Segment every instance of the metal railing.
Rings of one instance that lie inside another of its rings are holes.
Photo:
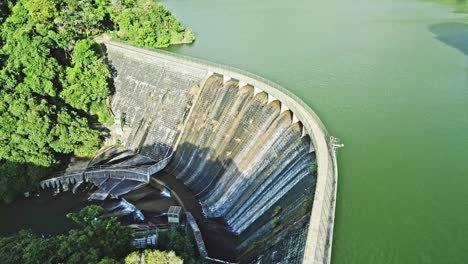
[[[154,165],[143,165],[139,166],[129,165],[118,166],[114,165],[94,165],[96,166],[91,166],[81,169],[75,169],[56,172],[50,176],[54,176],[51,178],[45,180],[49,180],[53,178],[57,178],[61,176],[65,176],[86,172],[90,172],[99,170],[103,170],[111,168],[114,169],[126,170],[137,169],[144,169],[150,167]]]

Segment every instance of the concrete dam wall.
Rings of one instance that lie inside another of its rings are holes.
[[[113,46],[107,45],[113,70],[115,90],[112,101],[112,111],[116,117],[124,117],[124,122],[131,128],[124,131],[121,141],[123,145],[157,161],[166,158],[172,153],[178,134],[182,128],[185,119],[191,106],[199,83],[206,76],[206,71],[182,64],[168,63],[163,60],[154,60],[150,57],[140,55],[127,52],[114,52]]]
[[[308,106],[286,90],[262,78],[237,70],[194,59],[159,51],[142,49],[115,42],[104,42],[104,48],[113,70],[115,90],[112,100],[112,110],[123,122],[120,136],[122,144],[155,162],[170,158],[169,164],[159,173],[151,176],[156,178],[163,174],[184,184],[198,201],[206,219],[221,219],[236,241],[231,251],[236,253],[232,256],[221,256],[212,250],[208,238],[207,247],[209,256],[242,263],[330,263],[335,205],[337,174],[335,146],[318,118]],[[201,225],[204,220],[196,219]]]

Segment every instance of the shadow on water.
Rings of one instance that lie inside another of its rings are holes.
[[[78,226],[74,223],[66,218],[66,214],[77,211],[89,204],[86,195],[75,195],[70,192],[66,192],[55,196],[53,194],[54,190],[51,189],[40,192],[40,196],[33,196],[29,198],[20,197],[10,204],[0,204],[0,213],[2,217],[0,219],[0,236],[12,235],[22,229],[28,229],[40,235],[55,235],[65,233],[71,229]]]
[[[451,22],[452,23],[442,23],[434,24],[429,27],[430,31],[434,34],[436,39],[446,44],[447,45],[460,51],[466,55],[468,55],[468,24]]]

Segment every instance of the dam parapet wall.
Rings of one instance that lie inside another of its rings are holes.
[[[290,124],[296,128],[287,130],[291,137],[310,138],[310,144],[305,140],[301,140],[309,147],[306,152],[314,154],[302,162],[306,164],[317,163],[316,180],[308,180],[313,192],[313,205],[310,219],[306,225],[300,224],[307,230],[305,237],[303,231],[297,231],[298,237],[293,239],[297,245],[305,245],[302,254],[296,256],[297,263],[330,263],[337,181],[336,150],[337,143],[331,139],[323,124],[310,107],[293,94],[279,85],[245,71],[159,50],[147,50],[112,41],[104,41],[110,62],[116,68],[115,81],[116,90],[112,103],[115,115],[125,115],[132,130],[122,143],[144,155],[157,159],[172,157],[173,151],[177,149],[168,168],[176,171],[180,170],[201,175],[199,170],[205,166],[194,167],[177,165],[186,158],[178,157],[178,152],[183,153],[182,144],[189,142],[196,143],[201,139],[208,148],[211,143],[218,145],[222,142],[210,136],[214,130],[229,131],[229,123],[220,121],[229,111],[208,116],[199,115],[198,118],[206,118],[205,122],[210,122],[211,133],[203,124],[204,133],[197,138],[189,139],[190,133],[200,128],[198,123],[191,123],[188,117],[198,113],[191,113],[198,104],[202,104],[197,99],[205,88],[207,80],[212,76],[218,76],[222,78],[216,85],[227,88],[235,86],[239,89],[245,87],[251,87],[253,98],[265,97],[263,105],[279,107],[277,116],[290,115]],[[249,229],[264,217],[256,212],[271,213],[272,209],[280,200],[268,201],[263,211],[256,207],[244,208],[238,203],[232,203],[229,208],[211,207],[210,197],[203,198],[203,192],[213,192],[197,185],[198,178],[185,178],[179,173],[185,183],[199,194],[206,213],[220,212],[220,216],[226,217],[231,226],[240,233],[248,232],[247,240],[259,235]],[[248,99],[232,94],[227,89],[224,95],[217,98],[213,97],[219,104],[231,103],[234,108],[237,103],[244,104]],[[294,192],[293,187],[306,181],[310,175],[304,171],[303,176],[290,178],[292,186],[284,186],[286,191],[276,190],[280,196]],[[245,178],[238,181],[239,186],[254,183],[260,188],[262,183],[256,183]],[[239,212],[252,213],[252,223],[248,219],[240,219]],[[223,161],[213,167],[223,171],[228,164]],[[218,179],[214,177],[212,181],[201,181],[205,185],[218,184]],[[273,149],[285,147],[279,143],[271,143]],[[211,153],[222,155],[209,149],[205,157],[211,159]],[[200,154],[193,146],[189,146],[187,151]],[[301,151],[305,151],[301,146],[295,153],[300,156]],[[244,201],[251,191],[246,187]],[[248,204],[254,204],[256,199],[264,199],[259,197],[252,200]],[[275,180],[269,178],[262,181],[271,181],[273,185]],[[274,228],[274,224],[269,223],[270,228]],[[247,171],[252,170],[246,166]]]

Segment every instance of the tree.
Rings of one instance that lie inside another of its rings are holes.
[[[32,233],[25,231],[21,231],[15,236],[8,237],[2,238],[4,237],[0,238],[0,256],[2,263],[6,264],[10,264],[23,263],[23,248],[25,248],[29,242],[33,237]]]
[[[166,9],[153,1],[147,0],[133,0],[129,1],[124,1],[120,7],[115,7],[111,15],[112,19],[117,26],[119,32],[118,37],[136,44],[142,46],[158,48],[162,47],[166,47],[172,44],[189,43],[193,42],[195,37],[190,28],[186,30],[174,16]]]
[[[57,95],[63,89],[58,81],[64,70],[58,61],[64,61],[60,55],[64,52],[57,51],[58,45],[53,38],[55,27],[54,21],[58,14],[56,10],[60,1],[52,0],[18,0],[15,5],[9,5],[9,15],[0,28],[0,37],[4,45],[0,49],[0,163],[5,163],[4,172],[0,177],[0,181],[8,184],[5,191],[1,191],[0,198],[5,201],[10,201],[17,193],[29,188],[42,178],[36,174],[32,176],[24,174],[21,169],[14,169],[5,161],[23,164],[27,167],[54,167],[59,163],[60,155],[72,153],[78,156],[91,156],[99,147],[100,143],[99,132],[90,128],[87,115],[79,114],[71,107],[65,105]]]
[[[125,258],[125,264],[182,264],[183,260],[174,253],[173,251],[167,252],[156,250],[145,250],[142,252],[133,252]]]
[[[56,251],[57,245],[55,239],[51,238],[42,238],[38,237],[29,231],[22,230],[16,235],[9,237],[0,237],[0,258],[2,259],[2,263],[7,264],[15,264],[19,263],[30,264],[44,264],[48,263],[52,264],[58,262],[54,254],[50,253]]]
[[[12,4],[10,0],[7,0],[0,2],[0,25],[2,24],[4,19],[9,16],[10,11],[10,7]]]
[[[113,259],[107,258],[102,259],[101,262],[100,260],[98,264],[120,264],[120,262]]]
[[[110,93],[108,86],[108,80],[110,77],[110,73],[108,67],[103,60],[103,59],[98,56],[97,45],[93,40],[84,39],[77,42],[72,55],[72,67],[68,67],[66,70],[66,78],[62,81],[64,89],[59,96],[64,99],[66,103],[77,109],[83,110],[87,112],[91,110],[93,104],[104,104],[104,100]],[[99,116],[100,121],[105,121],[108,116],[107,111],[103,112],[91,113]]]
[[[92,157],[100,145],[100,135],[98,131],[89,128],[88,121],[84,118],[79,116],[76,112],[68,110],[65,108],[58,113],[55,126],[50,133],[54,136],[54,140],[49,144],[56,152],[63,153],[69,153],[73,152],[75,156],[84,157]]]
[[[24,1],[24,5],[28,12],[29,17],[30,17],[33,22],[40,22],[38,23],[49,21],[54,19],[57,15],[57,9],[56,5],[58,1],[56,0],[27,0],[29,1]]]
[[[88,206],[82,209],[77,213],[71,213],[67,214],[67,218],[78,224],[83,227],[85,227],[91,225],[93,221],[95,221],[103,211],[103,208],[99,206],[93,206],[95,205],[91,206]]]
[[[98,263],[102,258],[121,259],[131,250],[131,236],[132,232],[130,228],[121,224],[116,218],[110,218],[106,219],[97,217],[103,209],[98,206],[88,206],[77,213],[66,216],[83,227],[81,229],[71,230],[68,235],[60,238],[60,245],[58,251],[58,255],[63,262],[70,263]]]
[[[77,213],[69,214],[68,217],[80,225],[82,228],[72,230],[66,235],[61,235],[53,237],[38,237],[28,231],[21,231],[16,235],[10,237],[0,238],[0,256],[2,263],[9,264],[25,263],[26,264],[62,263],[77,264],[86,263],[113,264],[117,263],[114,259],[121,259],[127,255],[131,250],[131,229],[123,225],[114,218],[103,219],[98,217],[103,208],[97,206],[89,206]]]
[[[187,263],[198,263],[198,252],[196,251],[196,247],[194,241],[187,236],[180,230],[171,230],[167,232],[161,232],[159,238],[159,244],[161,249],[167,251],[173,251],[179,256]]]
[[[142,256],[140,252],[136,251],[128,255],[125,259],[125,264],[140,264],[142,260],[141,261]]]
[[[24,163],[30,163],[39,166],[49,167],[57,163],[48,144],[51,140],[50,130],[52,126],[52,122],[50,116],[53,110],[48,107],[46,100],[38,100],[26,95],[21,95],[17,93],[10,94],[0,91],[0,95],[3,95],[0,101],[0,159],[3,159],[15,162]]]
[[[56,240],[52,238],[40,238],[35,237],[35,238],[30,240],[29,244],[23,249],[23,257],[24,263],[29,264],[51,264],[58,263],[57,257],[50,253],[56,251],[58,246]]]
[[[41,178],[40,174],[24,174],[23,170],[14,164],[21,164],[27,168],[55,168],[65,156],[72,154],[82,157],[92,156],[101,144],[100,133],[91,127],[91,123],[100,122],[113,122],[105,102],[110,94],[109,83],[110,71],[97,45],[91,38],[106,31],[116,29],[121,32],[122,39],[141,45],[151,47],[165,47],[171,44],[190,42],[195,39],[191,29],[184,29],[178,20],[165,8],[149,0],[124,0],[111,4],[111,0],[2,0],[0,4],[0,165],[4,173],[0,175],[0,182],[8,185],[0,187],[0,200],[9,201],[21,192],[38,182]]]
[[[82,1],[76,0],[66,0],[61,2],[59,15],[55,22],[58,33],[56,37],[61,47],[66,49],[68,51],[72,49],[76,40],[91,37],[102,33],[103,31],[112,27],[112,23],[110,20],[109,10],[111,9],[111,4],[109,0]]]

